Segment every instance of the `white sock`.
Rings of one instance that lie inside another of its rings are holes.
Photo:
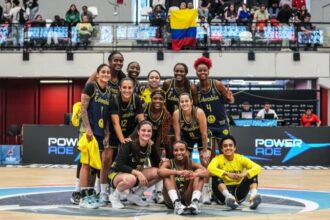
[[[100,181],[97,177],[95,181],[94,187],[96,194],[100,193],[101,190],[100,185]]]
[[[251,189],[249,193],[250,195],[250,197],[252,197],[256,195],[257,193],[257,189]]]
[[[198,200],[198,202],[201,196],[201,191],[197,190],[195,190],[194,192],[193,190],[191,201]]]
[[[75,190],[76,192],[80,192],[81,189],[80,184],[80,179],[78,178],[76,178],[75,183]]]
[[[173,189],[171,190],[170,191],[169,189],[168,194],[173,204],[176,200],[180,199],[178,197],[177,191]]]
[[[232,196],[226,188],[222,193],[224,197]]]
[[[104,194],[108,194],[108,184],[100,184],[101,188],[101,194],[104,193]]]
[[[155,186],[155,191],[158,192],[162,192],[163,190],[163,181],[160,181],[156,183]]]
[[[120,198],[120,194],[123,192],[121,192],[116,188],[113,193],[113,197],[114,196],[118,198]]]

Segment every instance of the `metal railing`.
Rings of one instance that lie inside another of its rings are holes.
[[[125,22],[117,23],[99,22],[101,23],[94,23],[93,30],[88,37],[81,35],[76,27],[62,26],[64,27],[50,27],[50,23],[45,27],[31,27],[27,25],[16,24],[0,26],[0,45],[2,50],[26,49],[30,50],[37,49],[56,49],[60,50],[77,49],[93,49],[102,48],[106,49],[113,48],[132,50],[141,49],[171,49],[171,34],[168,26],[158,27],[152,26],[148,23],[129,23]],[[280,50],[287,49],[298,50],[302,48],[306,49],[329,48],[330,43],[330,26],[326,23],[313,23],[316,29],[309,33],[302,32],[296,24],[272,26],[271,25],[243,24],[210,23],[206,31],[202,26],[197,26],[196,47],[183,48],[185,49],[220,50]]]

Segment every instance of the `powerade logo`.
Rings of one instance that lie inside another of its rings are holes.
[[[272,157],[278,157],[282,156],[282,151],[285,147],[289,149],[287,153],[282,161],[284,163],[294,158],[308,150],[312,148],[317,148],[330,147],[330,143],[307,143],[291,134],[285,130],[285,134],[290,138],[282,139],[255,139],[255,156],[248,156],[250,159],[270,161]]]
[[[258,156],[281,156],[282,154],[282,148],[290,148],[301,147],[303,143],[304,142],[300,139],[255,139],[255,155]]]
[[[48,140],[48,154],[51,155],[73,155],[74,153],[74,147],[76,146],[78,139],[76,138],[67,138],[49,137]]]

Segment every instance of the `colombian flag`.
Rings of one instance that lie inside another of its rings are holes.
[[[197,24],[197,19],[198,13],[197,9],[186,9],[182,10],[177,10],[171,11],[170,19],[170,23],[172,36],[172,49],[175,50],[179,50],[184,46],[195,46],[196,42]]]

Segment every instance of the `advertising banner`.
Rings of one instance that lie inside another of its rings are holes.
[[[78,153],[76,146],[78,139],[78,133],[77,128],[71,126],[65,125],[24,125],[23,130],[23,147],[24,151],[23,158],[23,163],[54,164],[74,164],[77,157]]]
[[[256,162],[262,165],[281,165],[286,166],[299,165],[306,166],[308,165],[315,166],[313,165],[330,166],[330,127],[235,127],[231,129],[232,135],[237,139],[237,152],[245,155]]]
[[[21,146],[19,145],[0,145],[0,164],[7,165],[21,164]]]

